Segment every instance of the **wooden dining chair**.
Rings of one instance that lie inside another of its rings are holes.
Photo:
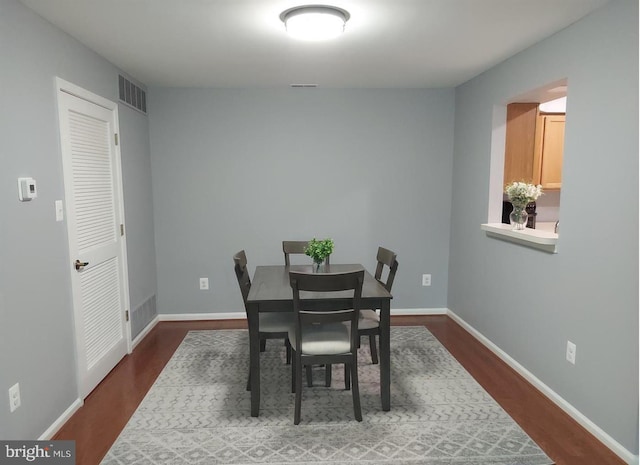
[[[285,261],[285,266],[290,266],[290,255],[306,255],[305,251],[308,245],[308,241],[282,241],[282,245]],[[312,366],[308,365],[306,368],[307,383],[310,388],[313,385]],[[325,366],[325,386],[331,386],[331,366]],[[329,255],[325,259],[325,263],[329,265]]]
[[[351,389],[356,421],[362,421],[362,417],[359,394],[357,362],[358,322],[364,276],[364,270],[344,273],[304,273],[289,271],[290,282],[293,292],[294,324],[289,333],[293,351],[292,362],[292,385],[295,396],[294,424],[299,425],[301,418],[302,383],[303,367],[316,364],[324,364],[328,366],[339,364],[345,364],[345,389]],[[310,291],[316,293],[322,293],[353,290],[352,296],[347,296],[344,301],[331,306],[318,305],[318,300],[300,299],[300,291]]]
[[[360,311],[359,327],[358,325],[359,337],[368,335],[372,362],[374,365],[379,363],[377,351],[376,336],[380,334],[380,316],[375,309],[364,309]],[[393,284],[398,266],[397,255],[393,251],[379,246],[377,254],[377,265],[374,277],[381,284],[390,292]],[[382,277],[386,266],[387,271],[386,281],[382,281]]]
[[[290,255],[305,255],[305,250],[308,245],[308,241],[282,241],[282,245],[285,261],[285,266],[290,266]],[[328,266],[330,256],[325,257],[325,262]]]
[[[291,363],[291,346],[289,342],[288,335],[290,329],[293,323],[293,312],[261,312],[259,315],[259,335],[261,347],[261,351],[264,351],[266,346],[266,340],[271,339],[283,339],[286,349],[286,364]],[[251,282],[247,266],[247,260],[245,251],[241,250],[233,256],[234,268],[242,295],[245,308],[247,312],[247,300],[251,286]],[[249,375],[246,390],[250,391],[250,384],[251,380]]]

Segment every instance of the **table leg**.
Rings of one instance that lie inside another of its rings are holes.
[[[380,334],[379,338],[380,350],[380,383],[382,408],[385,412],[390,410],[390,377],[390,300],[383,300],[380,310]]]
[[[260,350],[259,327],[259,304],[249,304],[247,313],[250,348],[250,362],[251,416],[258,417],[259,413],[260,399]]]

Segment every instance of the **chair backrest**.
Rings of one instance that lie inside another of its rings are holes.
[[[375,278],[390,292],[392,287],[395,276],[398,266],[397,256],[393,251],[379,246],[377,254],[377,266],[375,274]],[[382,276],[385,265],[388,267],[388,273],[386,282],[382,282]]]
[[[364,270],[350,272],[336,273],[311,273],[289,272],[290,282],[293,292],[293,304],[295,316],[296,334],[296,349],[300,350],[300,327],[307,324],[340,322],[349,321],[351,325],[351,346],[353,351],[357,346],[357,327],[359,315],[364,277]],[[327,305],[317,305],[318,300],[313,301],[300,299],[300,291],[307,291],[318,293],[345,291],[353,291],[353,295],[349,294],[343,299],[327,301]]]
[[[290,259],[289,255],[305,255],[305,250],[308,245],[308,241],[282,241],[282,245],[285,261],[285,266],[290,266]],[[329,256],[327,256],[324,263],[329,264]]]
[[[247,260],[246,255],[244,250],[242,250],[233,255],[235,273],[237,277],[238,282],[242,295],[246,311],[246,306],[247,300],[251,286],[251,282],[249,274],[247,267]]]

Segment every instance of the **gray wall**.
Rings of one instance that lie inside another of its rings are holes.
[[[634,0],[615,0],[604,8],[456,89],[456,112],[449,290],[448,306],[626,448],[638,453],[638,2]],[[487,237],[479,225],[487,221],[493,105],[502,105],[510,98],[561,78],[568,78],[568,98],[561,209],[559,254],[551,255]],[[564,361],[567,339],[577,344],[576,366]]]
[[[77,398],[75,351],[66,222],[55,222],[54,201],[64,197],[54,77],[58,76],[116,102],[118,69],[48,23],[14,0],[0,0],[0,138],[3,144],[0,154],[0,306],[0,400],[0,439],[23,439],[40,437]],[[130,275],[131,305],[139,304],[137,300],[155,294],[154,250],[148,247],[138,254],[137,231],[149,238],[152,227],[148,168],[149,146],[146,124],[133,110],[120,106],[127,228],[129,233],[129,263],[134,264],[143,261],[145,265],[133,266]],[[17,198],[17,180],[18,176],[32,176],[38,183],[38,198],[28,203],[20,203]],[[22,406],[13,413],[8,412],[7,391],[16,381],[20,383]],[[134,209],[128,209],[130,199]]]
[[[242,303],[231,268],[231,255],[241,248],[247,249],[251,265],[282,262],[280,240],[330,236],[336,240],[335,261],[361,262],[371,269],[378,244],[398,250],[400,262],[393,308],[451,308],[627,448],[637,454],[638,384],[638,66],[637,3],[632,0],[614,0],[610,5],[455,90],[455,134],[452,90],[201,90],[153,89],[149,96],[151,119],[120,105],[131,307],[146,309],[134,332],[139,331],[155,306],[156,268],[162,292],[157,303],[163,313],[242,311]],[[54,85],[56,75],[115,101],[118,69],[13,0],[0,0],[0,141],[0,209],[0,396],[17,381],[21,387],[23,407],[10,415],[7,402],[0,402],[0,439],[40,437],[77,397],[66,223],[55,223],[53,201],[64,198]],[[569,81],[560,254],[550,255],[487,238],[478,226],[487,219],[493,107],[520,93],[565,76]],[[16,201],[16,177],[26,175],[37,178],[40,197],[29,204]],[[577,343],[577,365],[563,361],[566,339]],[[199,276],[211,277],[211,292],[197,290]],[[433,287],[421,288],[420,274],[433,273]]]
[[[310,89],[248,90],[175,89],[159,88],[150,90],[150,122],[154,199],[159,313],[244,312],[242,301],[232,266],[232,254],[245,248],[251,270],[258,264],[283,264],[281,241],[331,237],[336,242],[332,263],[361,263],[373,271],[378,245],[396,250],[400,264],[394,287],[393,308],[446,308],[448,263],[454,94],[452,90],[334,90]],[[198,290],[198,277],[210,277],[211,291]],[[432,287],[421,287],[421,273],[433,273]]]
[[[124,104],[119,104],[119,118],[122,142],[121,146],[126,229],[129,281],[129,289],[131,309],[131,329],[133,338],[156,316],[156,270],[153,219],[149,130],[148,117]]]

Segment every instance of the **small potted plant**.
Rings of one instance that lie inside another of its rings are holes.
[[[526,208],[527,204],[536,200],[542,193],[542,186],[530,184],[523,182],[514,182],[506,186],[505,191],[513,206],[513,210],[509,217],[514,230],[524,230],[526,226],[528,215]]]
[[[305,250],[305,254],[311,257],[314,263],[314,271],[318,272],[320,269],[320,267],[328,256],[332,253],[334,248],[334,244],[333,240],[329,238],[322,240],[318,240],[314,237],[308,244]]]

